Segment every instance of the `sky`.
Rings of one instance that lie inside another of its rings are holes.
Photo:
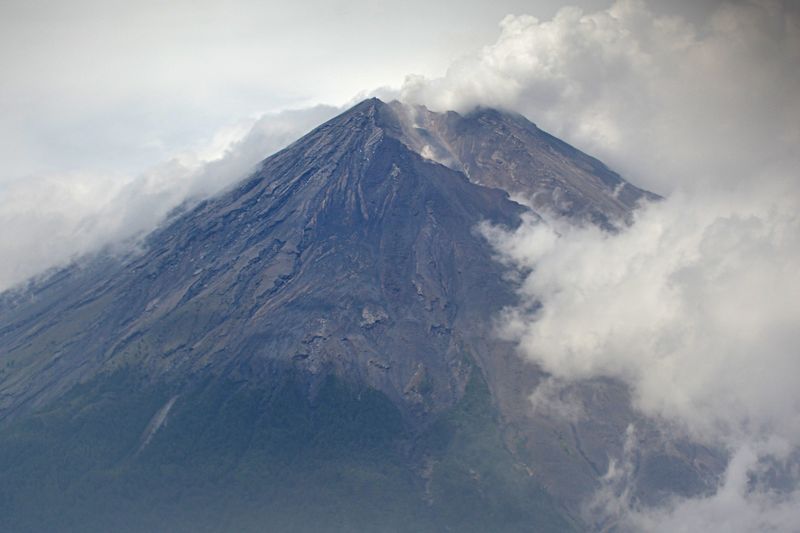
[[[497,38],[499,21],[507,14],[529,14],[549,19],[561,5],[554,0],[470,0],[457,3],[411,0],[401,3],[382,0],[338,0],[297,2],[237,0],[222,3],[203,0],[162,2],[149,0],[139,2],[78,0],[73,2],[4,0],[0,5],[0,64],[3,74],[0,84],[0,155],[4,163],[0,180],[46,172],[83,170],[136,172],[184,150],[202,145],[219,129],[266,112],[318,104],[344,105],[358,94],[384,85],[399,86],[407,74],[439,75],[457,58],[471,53]],[[605,1],[583,0],[577,3],[587,9],[605,8]],[[702,2],[683,2],[693,16],[704,11]],[[661,1],[662,8],[675,10],[674,2]]]
[[[0,8],[0,158],[0,289],[11,287],[76,257],[146,232],[186,198],[210,195],[244,176],[258,161],[368,94],[462,112],[480,104],[522,113],[538,125],[608,163],[632,182],[665,196],[664,202],[641,207],[632,226],[613,235],[552,219],[545,225],[530,220],[515,231],[492,227],[481,228],[509,269],[519,270],[519,304],[498,317],[498,333],[518,343],[519,353],[551,373],[550,386],[532,399],[532,408],[551,408],[559,387],[604,375],[628,384],[637,409],[698,441],[726,450],[732,459],[716,493],[648,510],[624,499],[631,474],[624,457],[608,475],[593,510],[612,514],[625,531],[680,531],[795,531],[800,519],[800,470],[791,458],[800,448],[800,297],[800,8],[789,0],[674,1],[670,0],[435,2],[405,2],[86,2],[4,2]],[[758,482],[770,460],[794,476],[793,489],[777,494]]]
[[[342,105],[360,93],[382,85],[399,85],[407,73],[438,75],[455,58],[493,40],[501,17],[530,8],[547,16],[557,8],[553,1],[527,2],[516,0],[460,2],[456,10],[451,3],[414,0],[402,3],[379,0],[289,2],[279,1],[180,1],[164,2],[86,1],[66,2],[5,0],[0,7],[0,64],[3,70],[0,98],[2,121],[0,157],[6,162],[3,174],[12,175],[80,169],[139,171],[181,150],[192,148],[224,126],[267,112],[319,103]]]

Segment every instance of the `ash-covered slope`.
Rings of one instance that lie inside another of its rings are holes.
[[[502,189],[538,209],[548,213],[569,218],[574,222],[591,222],[607,228],[612,228],[628,221],[632,212],[641,201],[656,200],[658,196],[636,187],[606,167],[603,163],[545,132],[520,115],[487,108],[480,108],[463,116],[455,112],[435,113],[422,106],[407,106],[394,102],[391,107],[402,118],[404,142],[423,155],[465,173],[473,183]]]
[[[507,192],[534,196],[534,203],[579,221],[595,220],[603,224],[626,218],[643,194],[597,163],[511,115],[484,111],[467,117],[426,114],[426,129],[410,121],[408,108],[371,99],[328,122],[266,161],[242,184],[169,220],[130,257],[93,257],[23,292],[5,295],[0,303],[0,474],[0,530],[45,531],[57,526],[64,531],[263,531],[266,522],[279,531],[563,531],[579,526],[578,508],[624,440],[624,429],[631,418],[624,393],[608,383],[583,392],[593,396],[587,424],[530,415],[526,398],[542,374],[520,361],[510,345],[493,337],[492,322],[502,308],[514,302],[514,291],[488,244],[474,229],[481,220],[514,227],[525,208],[509,199]],[[702,485],[692,467],[682,468],[697,455],[692,450],[664,455],[658,467],[694,491]],[[450,160],[443,166],[423,135],[447,143]]]

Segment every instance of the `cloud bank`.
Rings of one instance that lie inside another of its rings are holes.
[[[681,194],[641,210],[630,228],[612,236],[594,228],[529,222],[511,234],[500,228],[484,228],[505,262],[523,273],[520,306],[508,309],[501,322],[503,335],[518,342],[521,354],[537,363],[553,377],[535,398],[547,409],[558,397],[560,386],[599,376],[613,377],[630,385],[635,408],[698,441],[727,450],[733,457],[718,492],[709,498],[673,502],[671,507],[653,513],[626,506],[624,518],[633,531],[696,531],[713,529],[723,514],[736,526],[724,531],[796,531],[785,524],[800,524],[800,474],[791,474],[789,494],[773,494],[772,486],[752,487],[750,481],[766,458],[783,460],[800,447],[800,351],[800,199],[795,188],[762,188],[712,196],[688,197]],[[790,461],[780,468],[787,472],[798,465]]]
[[[617,377],[632,385],[637,406],[648,414],[683,423],[689,434],[712,443],[720,437],[741,439],[758,434],[777,435],[800,444],[800,353],[800,202],[795,190],[771,187],[712,196],[690,197],[679,195],[640,211],[631,227],[615,236],[594,228],[557,227],[530,222],[512,234],[494,228],[488,234],[503,257],[515,267],[530,273],[519,289],[524,305],[507,311],[504,334],[519,340],[521,351],[559,379],[579,380],[601,375]]]

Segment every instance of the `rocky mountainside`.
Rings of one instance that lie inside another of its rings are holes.
[[[201,514],[207,531],[260,530],[269,522],[279,531],[456,530],[560,531],[584,528],[579,507],[624,441],[624,428],[633,418],[625,392],[611,382],[582,389],[591,417],[582,424],[530,414],[526,399],[542,375],[492,334],[492,320],[504,306],[514,303],[514,288],[476,227],[482,220],[514,228],[527,208],[509,199],[509,193],[523,196],[541,210],[610,227],[626,219],[639,200],[652,196],[632,186],[598,162],[541,131],[521,117],[484,109],[470,115],[440,114],[372,99],[355,106],[263,162],[255,173],[234,188],[171,218],[132,255],[91,257],[25,290],[5,294],[0,303],[0,417],[5,428],[0,444],[0,529],[43,531],[64,517],[63,530],[198,531]],[[714,456],[688,445],[654,450],[641,462],[643,495],[703,490],[703,469],[713,471]],[[51,516],[37,508],[46,500]]]
[[[422,106],[407,106],[394,101],[392,105],[396,114],[402,118],[404,141],[417,152],[462,172],[474,183],[502,189],[539,211],[568,218],[574,222],[590,222],[610,229],[629,221],[632,210],[643,200],[656,200],[658,196],[638,188],[622,178],[599,161],[541,130],[522,116],[490,109],[478,109],[465,116],[454,112],[434,113]]]
[[[482,219],[513,227],[523,209],[501,191],[473,185],[459,173],[420,157],[388,132],[398,126],[389,106],[370,100],[321,127],[266,162],[256,174],[228,193],[199,205],[149,237],[143,254],[120,262],[110,260],[65,272],[34,293],[29,302],[4,313],[2,323],[4,354],[17,370],[4,382],[2,408],[9,413],[29,402],[39,406],[99,370],[131,363],[157,374],[185,375],[206,370],[225,375],[262,376],[285,364],[317,377],[331,374],[362,382],[387,394],[395,403],[418,415],[450,406],[462,395],[469,373],[465,361],[476,356],[474,346],[487,332],[492,310],[512,300],[488,244],[473,231]]]

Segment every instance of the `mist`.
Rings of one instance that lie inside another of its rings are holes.
[[[11,180],[0,185],[0,257],[7,258],[0,262],[0,290],[8,289],[29,279],[67,265],[78,258],[110,246],[123,250],[134,250],[141,238],[156,228],[172,210],[198,201],[215,194],[247,177],[262,159],[289,144],[339,111],[333,106],[316,106],[309,108],[264,115],[257,119],[234,124],[217,132],[214,137],[194,150],[180,153],[140,174],[77,172],[46,174]]]

